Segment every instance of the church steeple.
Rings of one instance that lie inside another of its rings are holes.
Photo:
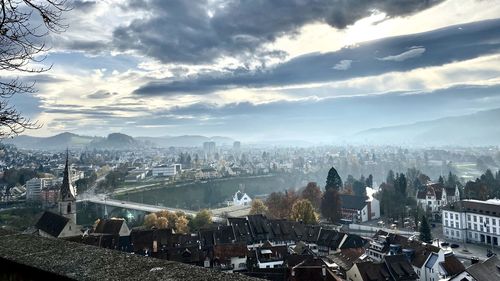
[[[63,174],[63,179],[60,192],[60,201],[76,200],[76,190],[73,186],[71,182],[71,173],[69,163],[69,151],[67,150],[66,158],[66,162]]]
[[[69,163],[69,152],[67,149],[66,158],[66,162],[63,174],[63,179],[60,191],[59,198],[59,211],[60,215],[68,218],[76,224],[76,190],[73,186],[71,180],[71,173]]]

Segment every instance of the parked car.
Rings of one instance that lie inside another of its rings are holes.
[[[457,244],[451,244],[450,247],[452,248],[456,248],[461,247]]]

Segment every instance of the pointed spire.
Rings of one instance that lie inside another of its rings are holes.
[[[71,182],[71,173],[69,163],[69,150],[67,149],[65,166],[63,174],[63,180],[60,192],[60,200],[76,200],[76,191]]]

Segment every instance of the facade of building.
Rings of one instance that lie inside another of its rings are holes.
[[[26,197],[27,201],[42,201],[43,197],[42,196],[42,191],[46,189],[50,189],[55,186],[55,182],[53,178],[35,178],[28,180],[26,183]]]
[[[153,166],[152,173],[153,177],[172,177],[181,172],[182,166],[181,168],[181,164],[173,164],[171,165],[162,165],[154,167]]]
[[[485,244],[495,246],[500,246],[500,199],[490,199],[485,201],[475,200],[463,200],[450,204],[442,209],[443,234],[449,239],[465,242]]]
[[[460,200],[460,196],[458,188],[456,186],[451,188],[443,185],[439,183],[429,183],[422,189],[417,192],[416,197],[418,205],[428,212],[435,214],[438,213],[438,215],[443,207],[450,203],[452,203]]]
[[[246,206],[251,204],[252,200],[247,194],[242,192],[238,190],[233,197],[233,205],[238,206]]]
[[[376,219],[380,217],[380,205],[379,200],[373,197],[373,193],[367,193],[367,196],[360,196],[344,194],[340,194],[340,199],[342,203],[342,207],[341,211],[343,219],[348,220],[355,222],[365,222],[371,220]]]

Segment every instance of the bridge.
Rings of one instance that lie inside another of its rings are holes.
[[[195,216],[197,212],[190,210],[175,208],[160,206],[146,204],[119,200],[106,198],[104,195],[96,196],[87,196],[82,198],[78,198],[76,202],[88,202],[101,205],[117,208],[121,208],[130,210],[141,211],[147,213],[152,213],[161,211],[166,210],[170,212],[181,212],[187,215],[191,216]],[[216,209],[212,211],[212,220],[215,222],[223,222],[225,219],[220,216],[221,212]]]

